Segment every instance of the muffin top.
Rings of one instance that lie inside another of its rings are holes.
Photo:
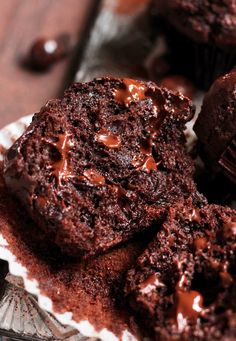
[[[202,157],[211,168],[218,171],[220,169],[221,159],[227,157],[226,153],[230,153],[229,158],[233,158],[234,150],[231,148],[234,143],[236,132],[236,69],[233,69],[231,72],[219,78],[214,82],[204,99],[202,108],[198,118],[194,127],[194,129],[199,139]],[[236,172],[235,177],[236,179]]]
[[[185,125],[193,116],[193,108],[190,101],[185,96],[157,87],[153,82],[145,82],[128,79],[102,78],[86,83],[76,83],[68,89],[62,99],[50,101],[35,115],[31,124],[25,133],[15,143],[6,154],[4,175],[7,186],[20,201],[32,218],[65,253],[76,256],[89,255],[106,250],[130,238],[136,233],[150,227],[158,215],[169,205],[186,197],[195,195],[196,189],[192,177],[194,167],[191,158],[186,154],[184,133]]]
[[[160,14],[168,20],[172,25],[195,41],[202,43],[208,43],[224,47],[236,47],[236,0],[223,0],[219,1],[215,0],[155,0],[155,5]]]

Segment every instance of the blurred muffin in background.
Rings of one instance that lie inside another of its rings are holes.
[[[201,111],[194,127],[194,129],[198,137],[201,156],[208,168],[215,173],[223,173],[232,181],[236,184],[236,69],[233,70],[215,81],[206,95],[204,99]]]
[[[204,89],[208,89],[214,80],[219,76],[229,71],[236,62],[236,5],[235,0],[224,0],[220,1],[208,0],[153,0],[152,5],[156,11],[162,18],[168,44],[171,51],[170,61],[173,68],[177,73],[182,73],[192,78],[197,85]]]

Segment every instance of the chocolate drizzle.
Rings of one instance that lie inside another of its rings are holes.
[[[222,153],[220,158],[218,162],[221,166],[222,167],[224,172],[229,179],[235,183],[236,183],[236,135],[231,141],[230,143],[223,153]]]
[[[145,281],[140,284],[140,290],[142,294],[148,294],[152,292],[155,289],[159,287],[163,287],[164,285],[159,279],[157,274],[155,273],[151,275],[145,280]]]
[[[106,129],[101,129],[95,136],[96,141],[104,145],[109,148],[118,148],[121,144],[121,138],[118,136],[113,134]]]

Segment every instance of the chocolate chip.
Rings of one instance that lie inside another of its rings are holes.
[[[69,53],[70,49],[70,40],[69,35],[63,34],[54,39],[55,38],[40,38],[35,41],[32,45],[30,51],[28,61],[30,66],[35,69],[40,70],[46,70],[50,68],[54,64],[63,58]]]

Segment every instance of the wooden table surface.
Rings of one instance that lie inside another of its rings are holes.
[[[60,96],[66,85],[72,81],[84,43],[93,19],[98,0],[4,0],[0,2],[0,95],[0,128],[22,116],[38,111],[43,104],[49,99]],[[26,57],[33,42],[40,37],[52,38],[63,33],[69,33],[71,38],[78,42],[77,47],[71,55],[58,63],[49,71],[40,73],[31,71],[22,66],[22,62]]]

